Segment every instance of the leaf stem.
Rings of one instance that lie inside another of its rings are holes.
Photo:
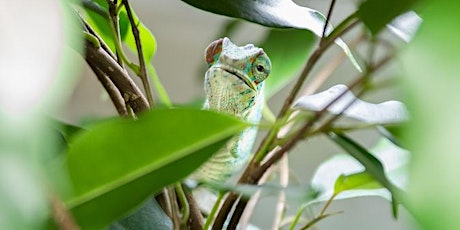
[[[205,230],[209,229],[217,213],[218,208],[219,208],[223,198],[225,194],[224,192],[219,192],[217,196],[217,199],[212,208],[211,211],[208,216],[207,215],[206,221],[203,227],[204,230]]]
[[[181,222],[184,227],[186,225],[190,215],[190,209],[189,204],[186,197],[185,193],[182,186],[180,182],[175,184],[175,188],[177,195],[179,201],[181,205]]]

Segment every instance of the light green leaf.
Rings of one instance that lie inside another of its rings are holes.
[[[378,196],[390,201],[392,200],[391,195],[387,189],[383,189],[382,185],[368,172],[363,170],[367,169],[354,158],[347,154],[339,154],[322,163],[315,172],[312,181],[312,186],[321,189],[322,192],[316,202],[321,201],[325,201],[335,194],[335,199],[348,199],[357,197],[372,196]],[[383,165],[385,175],[391,183],[401,187],[405,187],[407,179],[407,167],[409,160],[409,152],[396,146],[386,139],[383,139],[374,147],[370,151]]]
[[[382,186],[368,173],[364,171],[364,172],[357,173],[346,175],[343,174],[338,177],[335,183],[334,188],[334,194],[338,194],[344,191],[350,190],[365,189],[375,189],[382,188]]]
[[[72,212],[78,223],[85,229],[96,229],[102,227],[131,210],[156,191],[187,176],[219,149],[230,137],[245,128],[245,124],[234,118],[207,111],[188,109],[172,109],[168,110],[155,110],[142,115],[138,120],[117,119],[96,125],[91,129],[78,135],[70,146],[68,153],[67,166],[74,193],[73,197],[66,199],[66,203]]]
[[[314,35],[310,31],[293,29],[289,30],[271,29],[264,42],[260,45],[269,56],[272,63],[272,71],[267,79],[265,83],[265,87],[267,98],[272,96],[297,76],[302,67],[305,63],[316,40]]]
[[[410,178],[408,189],[408,199],[411,205],[409,209],[422,228],[428,230],[455,230],[459,228],[460,201],[459,197],[460,185],[460,156],[459,152],[460,106],[458,102],[460,81],[460,72],[458,67],[460,62],[460,30],[457,29],[460,24],[460,18],[458,14],[460,10],[460,1],[442,0],[423,2],[427,4],[419,11],[424,20],[417,34],[401,56],[403,63],[402,69],[404,73],[404,91],[406,96],[408,108],[413,116],[403,133],[408,147],[413,153],[413,159],[411,163]]]

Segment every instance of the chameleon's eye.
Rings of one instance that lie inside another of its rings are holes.
[[[253,65],[252,72],[255,79],[255,83],[260,83],[265,80],[268,76],[271,70],[271,64],[270,60],[267,55],[268,54],[262,53],[254,60]]]
[[[221,37],[220,39],[213,41],[205,50],[205,59],[207,63],[208,64],[210,65],[214,63],[218,58],[222,50],[222,46],[223,40]]]

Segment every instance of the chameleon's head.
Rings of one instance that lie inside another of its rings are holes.
[[[259,90],[261,83],[269,76],[271,69],[271,63],[269,58],[262,48],[255,47],[254,45],[250,44],[240,47],[232,43],[229,38],[224,37],[213,42],[205,49],[205,59],[211,69],[214,68],[218,68],[229,73],[237,77],[250,88],[255,91]]]
[[[271,63],[269,58],[263,50],[251,44],[239,47],[234,44],[227,38],[221,38],[211,43],[205,50],[205,59],[209,66],[205,79],[205,90],[207,98],[207,103],[205,107],[222,112],[232,114],[241,117],[246,117],[253,109],[255,105],[263,103],[263,82],[268,76],[271,70]]]

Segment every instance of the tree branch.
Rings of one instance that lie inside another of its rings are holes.
[[[133,110],[137,114],[141,112],[149,109],[149,105],[142,93],[136,85],[128,75],[126,71],[120,67],[116,61],[103,49],[101,47],[97,47],[90,42],[86,41],[85,44],[85,59],[95,73],[97,71],[103,73],[110,78],[110,79],[120,92],[124,100]]]
[[[128,117],[128,111],[126,107],[126,105],[122,96],[120,92],[114,84],[104,72],[100,70],[97,66],[91,66],[90,62],[89,64],[93,70],[98,79],[101,83],[109,95],[119,115],[123,117]]]

